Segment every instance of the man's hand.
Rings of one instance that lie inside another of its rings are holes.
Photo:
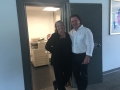
[[[90,57],[86,55],[86,56],[82,64],[88,64],[90,60]]]

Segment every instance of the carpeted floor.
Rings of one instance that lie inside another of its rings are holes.
[[[54,74],[52,66],[48,65],[50,66],[45,66],[34,68],[33,65],[31,65],[32,73],[33,90],[54,90],[52,86],[52,82],[54,79]],[[103,83],[96,84],[90,85],[88,86],[87,90],[120,90],[120,71],[119,71],[109,74],[103,76]],[[68,87],[67,86],[67,90],[78,90],[73,88]]]

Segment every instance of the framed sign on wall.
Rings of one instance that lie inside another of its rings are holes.
[[[110,0],[110,35],[113,35],[120,34],[120,0]]]

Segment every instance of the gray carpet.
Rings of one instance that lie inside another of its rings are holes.
[[[87,90],[120,90],[120,71],[119,71],[109,74],[103,76],[103,83],[91,85],[89,85]]]
[[[52,83],[53,79],[54,81],[54,77],[53,68],[49,65],[50,66],[45,66],[34,68],[31,64],[32,74],[33,90],[53,90]],[[96,84],[90,85],[88,86],[87,90],[120,90],[120,71],[119,71],[109,74],[103,76],[103,83]],[[67,90],[77,90],[75,89],[68,87]]]

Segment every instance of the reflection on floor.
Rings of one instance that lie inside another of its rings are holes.
[[[45,66],[34,68],[31,64],[32,72],[33,88],[33,90],[54,90],[52,86],[52,82],[54,79],[54,74],[52,66],[48,65],[49,66]],[[103,83],[102,83],[91,85],[88,86],[87,90],[120,90],[120,71],[119,71],[106,75],[103,76]],[[68,87],[67,86],[67,90],[78,90],[73,88]]]

